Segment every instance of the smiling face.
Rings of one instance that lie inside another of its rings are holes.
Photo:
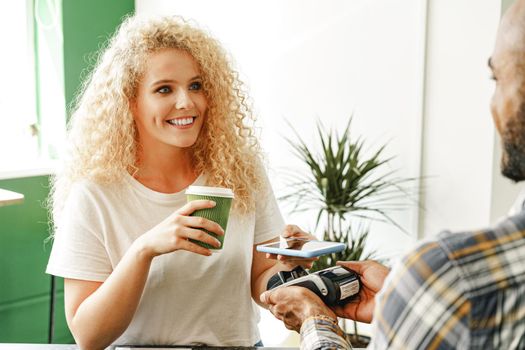
[[[496,127],[502,139],[503,153],[501,164],[502,174],[515,181],[525,180],[525,47],[523,43],[525,39],[525,1],[517,1],[507,12],[503,18],[499,28],[494,52],[489,62],[496,84],[491,103],[491,110]]]
[[[207,100],[202,87],[202,79],[197,63],[190,54],[182,50],[169,48],[150,53],[145,64],[145,69],[138,85],[135,97],[131,103],[132,112],[137,127],[139,142],[144,152],[153,151],[159,151],[164,148],[181,149],[190,147],[196,142],[206,116],[207,106]]]

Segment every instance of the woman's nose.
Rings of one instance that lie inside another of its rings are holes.
[[[175,105],[176,109],[190,109],[194,107],[194,104],[189,93],[189,92],[182,88],[178,88],[176,93],[175,96]]]

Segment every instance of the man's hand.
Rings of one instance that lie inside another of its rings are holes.
[[[309,317],[319,315],[323,315],[337,320],[336,316],[332,310],[324,304],[322,300],[315,294],[306,288],[295,286],[279,288],[263,293],[260,297],[261,302],[268,305],[270,311],[275,317],[284,322],[286,328],[299,332],[304,321]]]
[[[305,258],[288,256],[266,253],[266,258],[272,259],[276,259],[290,268],[300,265],[307,269],[311,268],[314,262],[320,258]],[[296,225],[286,225],[284,232],[280,235],[284,238],[306,238],[312,240],[317,240],[316,237],[304,231]]]
[[[371,323],[375,304],[374,298],[377,292],[382,288],[384,281],[390,270],[376,261],[368,260],[366,261],[350,261],[346,262],[342,261],[337,262],[337,264],[348,268],[359,274],[361,282],[361,289],[359,294],[356,299],[342,306],[334,306],[332,308],[338,316],[351,319],[362,322]]]

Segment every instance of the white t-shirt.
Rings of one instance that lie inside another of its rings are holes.
[[[207,257],[185,251],[179,251],[154,258],[143,294],[134,317],[126,331],[113,344],[145,344],[149,345],[188,344],[203,344],[219,346],[252,346],[261,339],[257,327],[259,315],[256,305],[251,298],[251,287],[250,282],[253,245],[278,237],[284,228],[284,223],[270,185],[257,197],[256,212],[242,216],[231,211],[222,251]],[[104,281],[111,273],[135,239],[155,226],[186,203],[184,191],[172,194],[158,193],[146,187],[128,175],[122,184],[108,186],[83,181],[74,185],[68,197],[59,223],[46,272],[61,277],[93,281]],[[193,185],[205,185],[205,177],[201,175]]]

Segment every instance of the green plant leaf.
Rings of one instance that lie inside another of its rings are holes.
[[[340,134],[332,129],[325,129],[320,120],[316,126],[316,131],[319,148],[308,145],[292,126],[288,123],[294,134],[294,139],[286,139],[291,146],[293,154],[305,164],[307,170],[306,174],[291,173],[287,188],[290,190],[278,199],[292,204],[292,212],[304,212],[312,210],[316,212],[315,230],[323,227],[323,237],[327,239],[348,242],[352,218],[385,222],[393,225],[406,234],[406,230],[391,217],[392,212],[407,209],[407,200],[411,198],[408,186],[416,179],[397,178],[388,165],[392,158],[383,157],[387,144],[382,145],[373,152],[366,150],[364,138],[359,137],[354,139],[350,136],[352,116]],[[346,250],[337,255],[333,255],[319,260],[319,265],[335,263],[335,258],[362,258],[364,244],[368,233],[356,242],[351,241]]]

